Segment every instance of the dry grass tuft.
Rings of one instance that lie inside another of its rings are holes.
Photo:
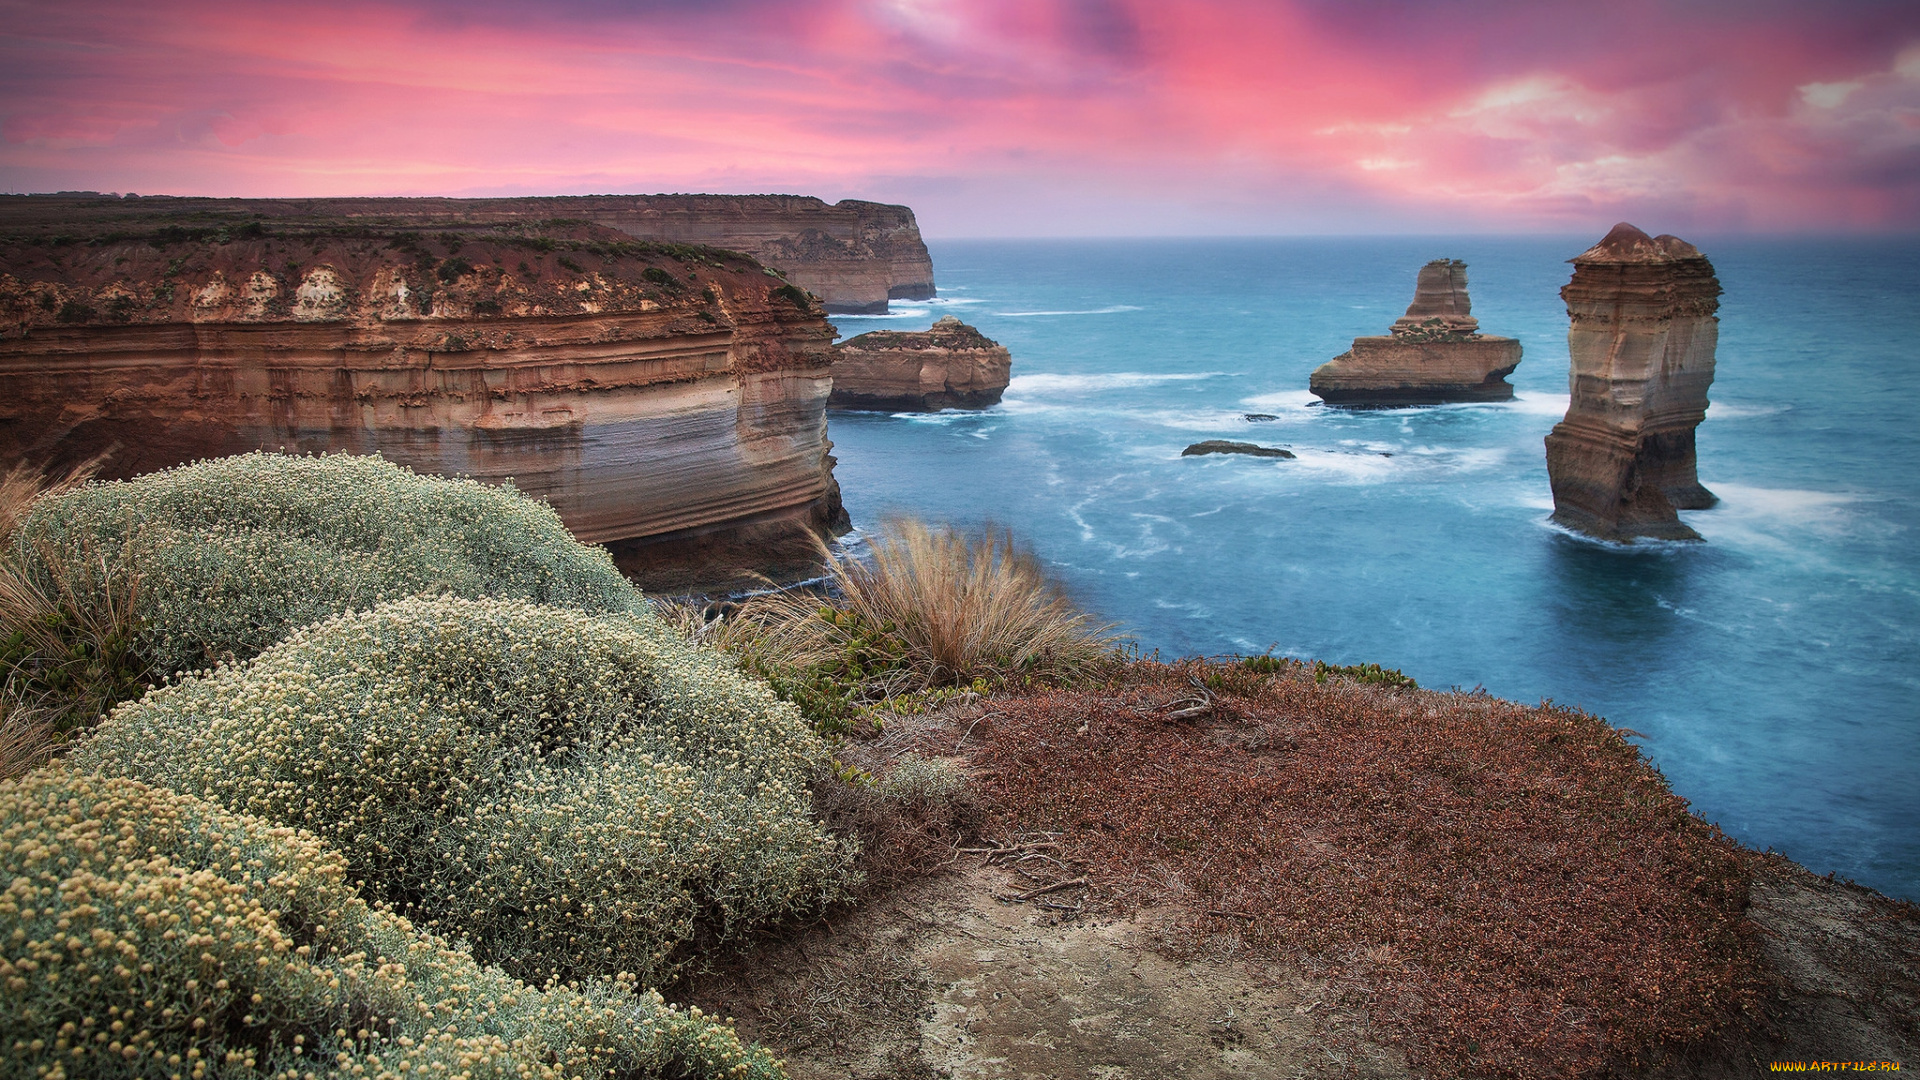
[[[0,477],[0,779],[19,775],[53,757],[66,736],[91,724],[116,703],[138,694],[146,685],[146,667],[133,653],[139,580],[120,553],[95,543],[72,550],[21,535],[18,526],[36,501],[78,488],[93,477],[102,459],[95,458],[51,479],[41,471],[17,464]]]
[[[827,569],[825,590],[790,590],[752,598],[722,616],[691,605],[662,605],[661,614],[697,643],[729,652],[831,731],[859,706],[946,688],[1034,681],[1067,684],[1105,670],[1117,656],[1114,630],[1074,606],[1030,552],[1016,545],[1007,532],[989,529],[974,533],[895,518],[882,525],[865,559],[821,550]]]
[[[1086,866],[1098,894],[1122,907],[1169,903],[1187,912],[1167,938],[1173,949],[1287,958],[1351,991],[1376,1018],[1400,1029],[1420,1069],[1434,1076],[1596,1076],[1667,1047],[1695,1043],[1755,1006],[1761,978],[1754,928],[1744,915],[1751,856],[1688,810],[1633,746],[1599,719],[1568,709],[1314,677],[1304,665],[1271,673],[1187,661],[1171,667],[1144,663],[1103,688],[1000,699],[971,734],[977,786],[999,832],[1056,831],[1063,855]]]

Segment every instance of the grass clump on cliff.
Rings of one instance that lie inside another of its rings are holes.
[[[138,783],[49,769],[0,789],[0,1040],[7,1075],[61,1078],[451,1077],[556,1080],[569,1077],[779,1077],[782,1072],[764,1051],[743,1047],[732,1031],[615,980],[537,991],[362,899],[349,884],[350,862],[312,836],[230,812],[212,803]]]
[[[603,550],[578,543],[548,506],[513,492],[468,480],[425,477],[376,457],[340,455],[306,457],[253,453],[174,468],[127,481],[87,484],[39,498],[20,518],[9,552],[23,576],[51,594],[68,593],[86,610],[107,611],[114,603],[113,583],[137,580],[132,644],[140,659],[164,673],[254,656],[295,629],[335,614],[409,596],[514,597],[594,611],[632,611],[642,603]],[[90,577],[98,559],[107,571]]]
[[[0,475],[0,780],[20,775],[49,758],[67,737],[86,726],[114,704],[143,692],[149,682],[149,664],[134,650],[135,606],[141,582],[125,562],[125,543],[109,537],[88,537],[70,548],[41,537],[18,537],[19,522],[40,499],[80,487],[96,465],[89,461],[56,480],[19,465]]]
[[[370,895],[442,934],[466,940],[479,958],[531,982],[636,974],[646,986],[671,978],[691,942],[713,943],[823,904],[842,889],[850,853],[811,818],[807,785],[826,762],[825,748],[795,709],[721,659],[691,649],[650,615],[599,615],[519,601],[419,598],[306,627],[252,661],[186,679],[122,707],[74,754],[76,766],[170,787],[279,824],[310,830],[339,847]]]
[[[844,724],[857,707],[910,695],[1031,680],[1073,681],[1101,667],[1115,655],[1113,631],[1076,607],[1047,575],[1032,553],[1015,545],[1008,534],[989,529],[975,534],[897,518],[884,524],[872,539],[866,559],[826,553],[827,587],[824,592],[797,590],[755,598],[718,623],[701,623],[688,612],[678,620],[686,632],[736,655],[828,728]]]

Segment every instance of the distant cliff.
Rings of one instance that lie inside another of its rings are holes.
[[[157,196],[121,198],[99,195],[0,197],[0,220],[50,236],[77,229],[90,233],[149,230],[165,225],[238,229],[255,220],[267,225],[325,220],[389,228],[524,224],[561,226],[591,223],[609,226],[637,239],[711,246],[747,253],[783,273],[792,283],[819,296],[831,313],[884,313],[888,299],[925,299],[936,295],[931,260],[910,207],[853,200],[830,204],[809,195],[689,195],[611,195],[477,199],[431,198],[221,199]]]
[[[947,408],[978,409],[998,404],[1009,383],[1011,359],[1008,349],[952,316],[945,316],[924,332],[874,331],[854,337],[838,346],[829,408],[904,411],[936,411]]]
[[[637,242],[607,227],[583,223],[381,222],[316,211],[232,225],[176,215],[116,229],[72,217],[48,224],[33,199],[0,199],[0,462],[62,463],[111,449],[107,475],[126,476],[185,461],[259,448],[375,452],[423,471],[505,481],[550,502],[582,540],[609,543],[623,567],[656,586],[805,562],[815,535],[843,520],[824,426],[832,329],[806,295],[747,257],[708,247]]]

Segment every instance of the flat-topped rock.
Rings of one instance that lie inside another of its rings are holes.
[[[1441,259],[1427,263],[1418,274],[1413,302],[1387,335],[1355,338],[1351,350],[1317,368],[1310,378],[1310,391],[1329,404],[1356,407],[1395,407],[1465,401],[1510,401],[1514,389],[1504,380],[1520,363],[1522,347],[1515,339],[1478,334],[1478,321],[1472,316],[1464,261]]]
[[[953,316],[944,316],[925,332],[876,331],[856,336],[837,346],[829,407],[837,409],[892,411],[937,411],[941,409],[983,409],[998,403],[1010,380],[1011,358],[1007,349]]]
[[[422,472],[506,482],[549,502],[581,540],[607,543],[624,569],[655,587],[732,577],[735,570],[785,573],[812,559],[812,538],[844,522],[824,425],[833,331],[817,304],[746,255],[713,248],[642,243],[602,225],[447,222],[429,230],[412,218],[401,228],[319,214],[234,226],[185,218],[153,229],[8,235],[0,222],[0,469],[13,462],[58,467],[106,451],[109,479],[253,449],[379,453]]]
[[[1600,539],[1629,542],[1637,538],[1699,540],[1698,534],[1678,519],[1677,510],[1706,508],[1718,501],[1697,479],[1695,429],[1704,418],[1715,367],[1720,286],[1709,261],[1692,245],[1673,236],[1651,237],[1631,224],[1619,223],[1602,241],[1572,260],[1575,274],[1561,292],[1569,313],[1570,403],[1566,416],[1546,438],[1547,460],[1555,503],[1554,522]]]
[[[1261,446],[1257,444],[1222,440],[1209,440],[1187,446],[1182,452],[1182,456],[1203,456],[1217,454],[1233,454],[1257,457],[1291,459],[1297,456],[1285,448]]]

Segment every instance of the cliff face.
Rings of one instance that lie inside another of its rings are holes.
[[[422,471],[505,482],[550,501],[579,538],[609,543],[623,567],[653,586],[714,578],[733,566],[780,570],[810,556],[810,537],[843,520],[824,431],[832,330],[806,297],[743,256],[715,249],[640,244],[599,226],[395,229],[333,221],[226,228],[8,239],[0,219],[0,461],[71,462],[108,450],[107,476],[127,476],[199,458],[259,449],[378,453]]]
[[[1363,407],[1391,407],[1461,401],[1510,401],[1514,392],[1505,379],[1521,361],[1521,344],[1514,339],[1478,334],[1478,320],[1472,317],[1464,262],[1441,259],[1426,264],[1418,275],[1414,300],[1385,336],[1355,338],[1351,350],[1316,369],[1310,377],[1310,390],[1329,404]]]
[[[830,408],[899,411],[936,411],[943,408],[978,409],[997,404],[1010,381],[1010,352],[953,316],[945,316],[925,332],[875,331],[852,338],[836,348]]]
[[[1561,291],[1570,315],[1571,399],[1567,415],[1545,439],[1557,523],[1606,540],[1629,541],[1638,537],[1697,540],[1699,535],[1678,520],[1676,510],[1706,508],[1718,500],[1697,481],[1695,430],[1705,414],[1715,363],[1719,285],[1710,262],[1688,243],[1671,236],[1650,237],[1630,224],[1620,223],[1596,246],[1574,259],[1574,279]]]
[[[853,200],[830,204],[813,197],[785,195],[607,195],[482,199],[404,198],[263,199],[257,200],[160,197],[60,196],[0,197],[0,221],[49,237],[67,232],[149,231],[168,225],[236,230],[258,220],[269,228],[321,221],[386,228],[519,225],[544,227],[599,223],[641,240],[702,245],[744,252],[784,273],[792,283],[819,296],[832,313],[882,313],[889,299],[925,299],[936,295],[931,260],[910,207]]]

